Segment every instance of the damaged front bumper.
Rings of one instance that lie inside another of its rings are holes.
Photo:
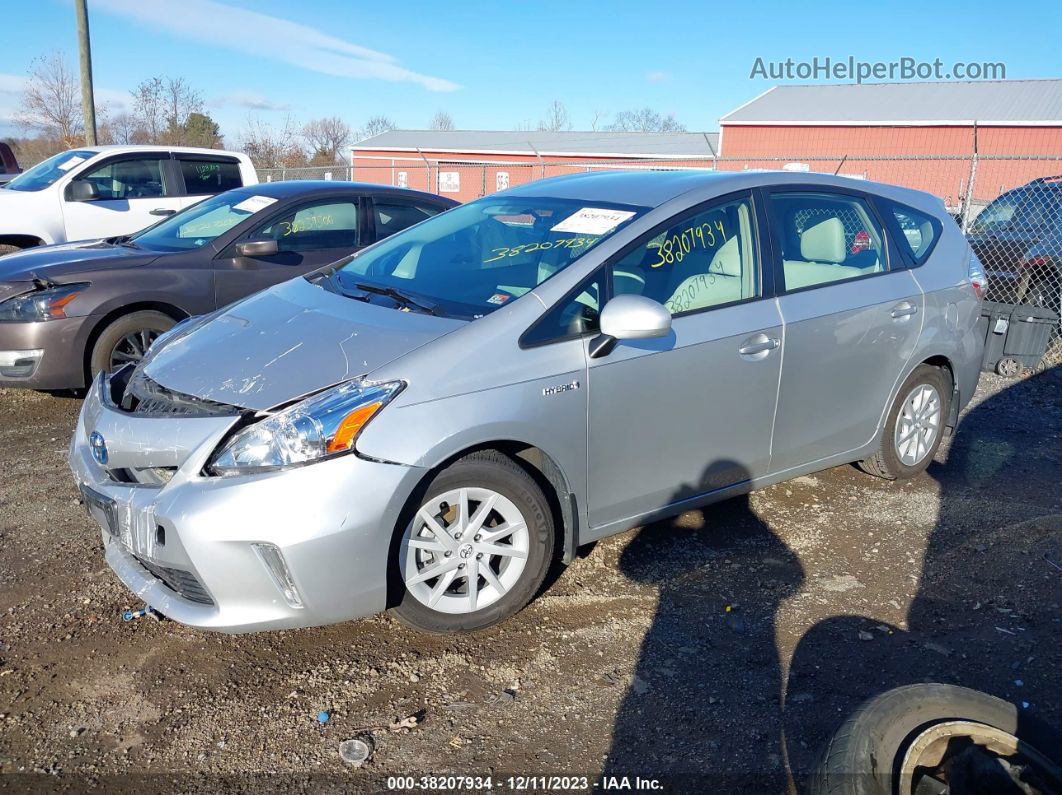
[[[106,559],[119,578],[141,599],[171,619],[190,625],[229,633],[319,625],[371,615],[386,607],[388,553],[402,505],[424,472],[418,468],[371,461],[348,455],[285,471],[259,475],[223,478],[204,475],[204,465],[237,418],[233,416],[145,416],[121,410],[109,399],[107,382],[101,375],[89,389],[70,448],[69,462],[91,515],[101,527]]]

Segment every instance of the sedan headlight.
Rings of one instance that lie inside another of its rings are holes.
[[[216,453],[207,468],[212,475],[227,476],[266,472],[307,464],[353,451],[356,438],[364,427],[405,385],[400,381],[378,384],[366,384],[356,381],[332,388],[312,396],[237,432]]]
[[[67,317],[65,308],[73,300],[89,285],[85,284],[69,284],[39,290],[10,298],[0,303],[0,321],[12,321],[33,322]]]

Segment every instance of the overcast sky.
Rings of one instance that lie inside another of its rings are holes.
[[[436,110],[447,110],[461,129],[513,129],[523,122],[535,127],[553,98],[566,103],[575,129],[589,129],[595,115],[648,106],[673,114],[691,130],[717,130],[718,117],[770,87],[774,83],[748,77],[757,56],[773,61],[852,56],[865,61],[892,61],[907,55],[922,60],[1005,62],[1008,78],[1058,77],[1062,66],[1057,37],[1062,25],[1062,3],[912,2],[889,4],[814,2],[795,3],[609,2],[540,0],[533,3],[406,1],[399,3],[346,0],[89,0],[97,98],[119,110],[138,81],[156,75],[182,76],[198,89],[226,135],[235,140],[251,114],[273,124],[336,114],[356,127],[373,114],[384,114],[403,128],[425,127]],[[77,43],[73,4],[68,0],[5,3],[4,46],[0,50],[0,133],[15,133],[10,121],[31,59],[57,48],[65,51],[76,68]]]

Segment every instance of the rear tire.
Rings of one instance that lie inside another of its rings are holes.
[[[111,364],[117,347],[128,341],[130,363],[139,348],[141,356],[145,352],[149,342],[162,333],[173,327],[177,322],[170,316],[158,311],[144,310],[131,313],[119,318],[104,328],[95,341],[89,360],[90,378],[94,378],[99,372],[111,369]],[[119,361],[119,365],[125,362]]]
[[[0,244],[0,257],[12,253],[23,250],[20,247],[8,244]]]
[[[878,450],[870,457],[860,462],[861,469],[869,474],[889,480],[910,478],[924,471],[932,460],[943,437],[944,425],[949,415],[952,387],[950,374],[942,368],[921,364],[913,371],[900,388],[887,415]]]
[[[422,495],[415,498],[396,533],[388,571],[398,600],[392,611],[400,621],[418,630],[433,633],[469,632],[489,627],[517,613],[531,600],[541,586],[553,557],[555,534],[550,506],[540,487],[522,467],[500,452],[489,450],[466,455],[436,475]]]
[[[830,740],[809,782],[808,791],[812,795],[890,795],[909,792],[909,782],[899,775],[906,757],[913,744],[933,726],[955,721],[967,723],[972,731],[979,731],[978,726],[989,727],[1029,745],[1057,767],[1062,761],[1062,734],[1025,713],[1020,713],[1015,705],[981,692],[957,686],[940,684],[917,684],[892,689],[866,702],[852,714]],[[984,792],[1017,791],[992,787],[987,781],[978,781]],[[951,773],[956,778],[965,772],[952,767]],[[971,792],[967,787],[956,787],[954,791]],[[907,761],[913,766],[914,758]]]

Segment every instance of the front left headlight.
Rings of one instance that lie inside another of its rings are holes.
[[[215,454],[207,467],[208,473],[220,476],[231,476],[274,471],[307,464],[352,452],[358,435],[365,426],[405,385],[400,381],[377,384],[367,384],[356,381],[325,390],[240,430],[225,442]]]
[[[36,322],[67,317],[65,307],[78,296],[89,285],[85,284],[71,284],[47,288],[15,296],[0,303],[0,321]]]

